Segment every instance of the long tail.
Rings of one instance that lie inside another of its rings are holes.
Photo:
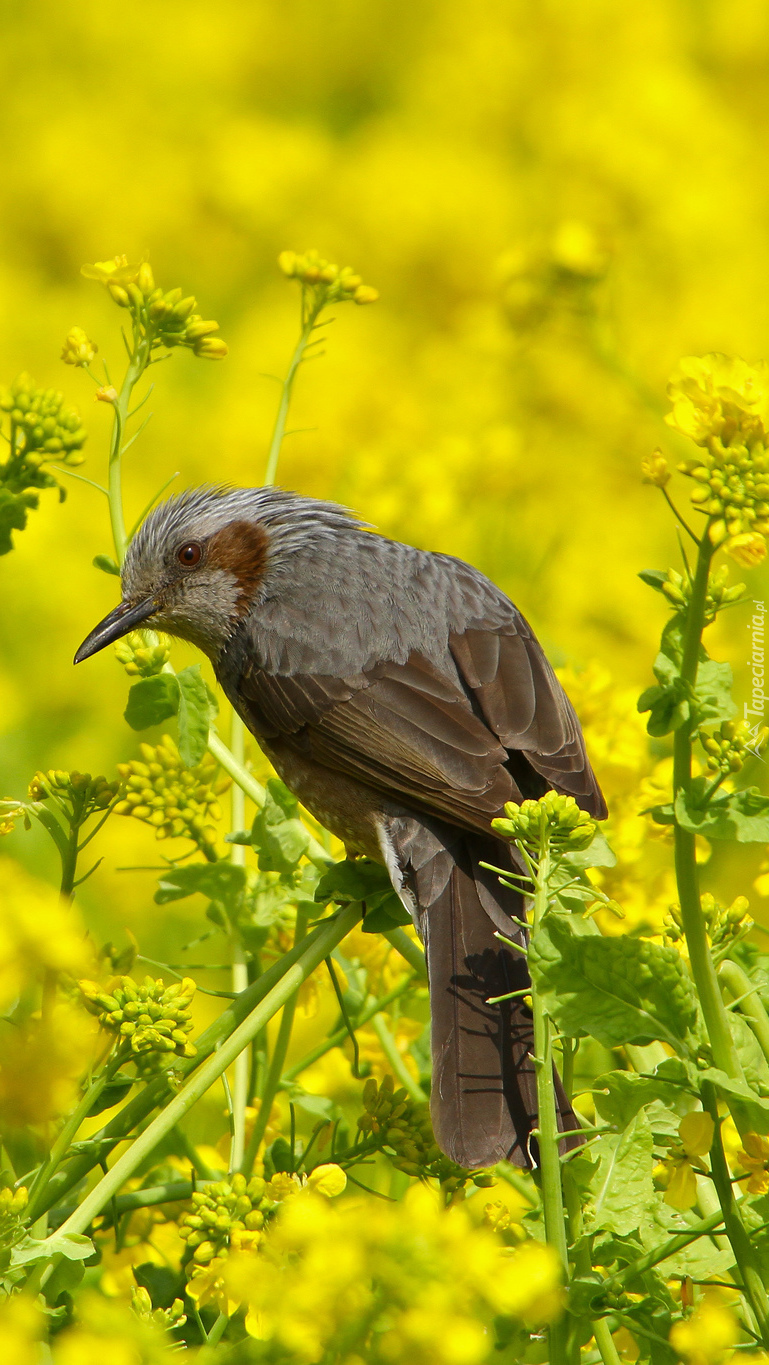
[[[489,1166],[504,1158],[525,1168],[537,1163],[536,1140],[530,1136],[537,1119],[536,1077],[532,1057],[534,1042],[531,1014],[520,997],[489,1006],[488,1000],[526,987],[530,983],[524,955],[503,946],[495,936],[497,928],[523,947],[526,933],[510,917],[522,915],[522,897],[501,885],[496,875],[480,867],[482,861],[501,867],[509,863],[508,849],[497,840],[463,832],[441,824],[402,819],[393,822],[391,832],[405,883],[418,905],[418,928],[425,944],[430,991],[433,1074],[430,1109],[435,1136],[443,1151],[458,1164],[471,1169]],[[579,1124],[556,1076],[560,1131],[578,1130]],[[580,1138],[564,1139],[564,1148],[580,1143]]]

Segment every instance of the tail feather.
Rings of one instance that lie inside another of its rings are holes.
[[[537,1163],[536,1141],[530,1137],[537,1120],[536,1075],[532,1058],[534,1040],[531,1014],[520,997],[490,1006],[489,999],[524,989],[530,982],[524,955],[499,943],[495,930],[524,947],[525,931],[513,918],[522,915],[522,896],[500,885],[498,877],[479,866],[482,861],[498,866],[508,851],[499,842],[442,825],[403,818],[392,821],[389,831],[405,886],[416,902],[415,922],[425,944],[430,992],[433,1073],[430,1108],[435,1136],[443,1151],[460,1165],[472,1169],[489,1166],[504,1158],[524,1168]],[[580,1126],[558,1080],[559,1126],[564,1132]],[[581,1140],[572,1138],[564,1141],[570,1147]]]

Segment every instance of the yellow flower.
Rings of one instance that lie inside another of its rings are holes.
[[[736,1162],[739,1168],[751,1173],[744,1188],[751,1194],[766,1194],[769,1190],[769,1140],[765,1137],[752,1132],[744,1135],[742,1147],[736,1154]]]
[[[40,1341],[43,1334],[44,1318],[34,1299],[25,1294],[19,1294],[7,1297],[0,1307],[0,1351],[2,1358],[16,1365],[38,1365],[41,1350]]]
[[[80,272],[85,278],[105,284],[124,285],[137,281],[142,264],[129,264],[128,259],[124,254],[106,261],[83,265]]]
[[[712,1144],[714,1132],[714,1123],[710,1115],[703,1111],[696,1111],[686,1115],[679,1124],[680,1147],[673,1149],[665,1165],[669,1174],[664,1200],[667,1205],[682,1211],[691,1208],[696,1201],[697,1195],[696,1173],[692,1161],[704,1156],[708,1153]],[[702,1169],[700,1162],[696,1162],[698,1169]]]
[[[105,1298],[93,1290],[77,1295],[77,1323],[56,1337],[53,1353],[55,1365],[127,1365],[171,1365],[178,1357],[178,1347],[161,1325],[151,1317],[135,1313],[128,1304]]]
[[[643,484],[649,484],[660,488],[664,488],[671,476],[668,464],[661,450],[656,449],[651,455],[644,456],[641,462],[642,480]]]
[[[60,358],[67,364],[84,367],[90,365],[94,358],[98,349],[97,344],[91,341],[84,330],[77,326],[73,326],[70,330],[66,338]]]
[[[769,365],[763,360],[752,366],[739,358],[711,352],[703,357],[690,356],[681,360],[668,388],[668,395],[673,402],[673,411],[666,416],[667,423],[702,446],[713,436],[720,437],[724,446],[731,444],[736,436],[752,440],[764,438],[769,427]]]
[[[690,1157],[703,1156],[709,1152],[712,1145],[714,1133],[714,1122],[710,1114],[703,1111],[693,1111],[684,1116],[679,1125],[679,1135],[686,1155]]]
[[[316,1167],[307,1178],[307,1188],[330,1198],[341,1194],[347,1186],[347,1177],[343,1169],[334,1163],[328,1163]]]
[[[308,1191],[284,1204],[265,1235],[258,1256],[230,1256],[221,1271],[227,1295],[247,1307],[246,1331],[257,1340],[270,1341],[304,1365],[318,1361],[343,1331],[364,1360],[378,1341],[383,1358],[406,1365],[472,1365],[485,1359],[493,1341],[493,1320],[499,1313],[534,1326],[552,1321],[562,1310],[562,1293],[557,1258],[550,1248],[531,1241],[514,1250],[504,1248],[490,1228],[477,1226],[465,1204],[446,1209],[434,1190],[415,1185],[402,1202],[384,1205],[354,1198],[335,1203]]]
[[[35,1017],[27,1023],[2,1025],[2,1043],[0,1067],[0,1125],[15,1128],[51,1121],[72,1108],[79,1098],[80,1078],[95,1059],[96,1047],[95,1027],[85,1014],[65,1002],[60,1002],[46,1021]]]
[[[709,1296],[702,1301],[689,1319],[673,1325],[669,1338],[671,1346],[689,1365],[718,1365],[738,1339],[739,1331],[737,1321],[733,1313],[716,1299]]]
[[[92,957],[86,943],[84,928],[75,909],[62,901],[54,889],[34,879],[11,859],[3,859],[0,865],[0,1009],[5,1009],[23,989],[37,980],[45,970],[79,975],[93,967]]]
[[[762,562],[766,555],[766,545],[763,536],[755,532],[736,535],[727,540],[725,547],[726,551],[742,568],[753,568]]]

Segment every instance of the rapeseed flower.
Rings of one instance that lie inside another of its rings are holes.
[[[664,1164],[664,1178],[666,1182],[664,1202],[675,1209],[685,1211],[695,1204],[697,1197],[697,1186],[696,1171],[706,1171],[701,1159],[709,1153],[714,1133],[714,1121],[708,1113],[701,1111],[686,1114],[679,1124],[679,1143],[673,1146]]]
[[[709,517],[708,534],[713,545],[725,544],[739,564],[749,567],[761,560],[766,551],[763,538],[769,531],[769,367],[766,361],[752,366],[738,358],[715,354],[683,358],[667,390],[674,407],[665,420],[704,449],[701,457],[684,461],[678,467],[698,484],[690,495],[693,505]]]

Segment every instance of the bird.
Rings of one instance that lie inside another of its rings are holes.
[[[435,1140],[450,1160],[471,1171],[505,1160],[526,1168],[536,1164],[536,1096],[532,1017],[523,997],[529,978],[524,955],[503,944],[498,934],[525,948],[524,900],[490,869],[516,871],[515,851],[490,828],[507,803],[537,799],[550,790],[569,795],[597,820],[608,814],[575,712],[527,621],[503,592],[476,568],[447,554],[427,551],[387,538],[340,505],[272,487],[203,486],[170,498],[151,512],[131,539],[121,572],[122,600],[89,634],[74,656],[76,664],[140,626],[190,641],[210,658],[218,683],[284,783],[314,817],[343,842],[348,852],[383,864],[425,947],[430,1000],[432,1067],[430,1106]],[[560,1131],[573,1134],[579,1124],[556,1076]]]

